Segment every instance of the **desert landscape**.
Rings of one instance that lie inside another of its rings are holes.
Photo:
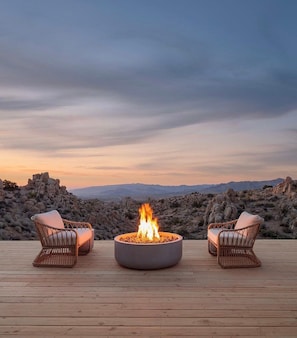
[[[136,200],[130,197],[123,198],[119,201],[105,201],[98,199],[82,199],[69,192],[65,186],[61,186],[59,179],[51,178],[47,172],[34,174],[26,186],[18,187],[15,183],[0,178],[0,240],[36,240],[37,236],[31,216],[35,214],[55,209],[59,211],[63,218],[73,220],[90,222],[95,230],[95,240],[112,239],[119,234],[136,231],[138,224],[139,215],[138,210],[142,203],[147,202],[151,205],[155,216],[158,220],[161,231],[173,232],[182,235],[184,239],[206,239],[208,223],[227,221],[238,218],[241,212],[245,210],[251,213],[258,214],[266,220],[260,230],[258,237],[270,239],[297,239],[297,181],[289,177],[274,186],[265,186],[260,189],[237,191],[230,189],[221,193],[204,193],[194,192],[181,196],[174,196],[166,198],[150,198],[145,201]]]

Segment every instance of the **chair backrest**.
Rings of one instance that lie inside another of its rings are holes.
[[[37,214],[31,217],[32,220],[40,224],[46,225],[59,229],[64,229],[64,224],[62,218],[57,210],[53,210],[48,212]]]
[[[245,211],[243,211],[237,221],[235,225],[234,229],[238,230],[255,224],[261,225],[264,221],[264,219],[258,215],[254,215],[249,213]]]

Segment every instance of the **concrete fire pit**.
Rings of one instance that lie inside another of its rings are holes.
[[[176,265],[180,260],[182,256],[182,236],[176,234],[165,232],[160,232],[160,236],[164,238],[168,237],[170,240],[162,242],[147,242],[143,243],[130,241],[128,239],[132,237],[136,237],[137,233],[128,233],[116,236],[114,239],[115,260],[122,266],[133,269],[147,270],[164,268]]]

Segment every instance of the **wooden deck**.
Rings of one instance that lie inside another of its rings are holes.
[[[31,263],[39,251],[41,244],[37,241],[0,241],[0,337],[97,337],[101,336],[110,337],[158,337],[162,336],[185,337],[251,336],[297,337],[297,240],[257,240],[255,250],[263,265],[259,268],[222,270],[216,263],[216,259],[208,254],[206,241],[187,240],[183,242],[183,258],[179,264],[171,268],[152,271],[131,270],[118,266],[114,259],[113,241],[96,241],[93,251],[87,256],[81,256],[75,268],[34,268]]]

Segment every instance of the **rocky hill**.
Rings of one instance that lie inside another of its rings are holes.
[[[26,186],[20,187],[5,180],[0,180],[0,240],[30,240],[37,239],[34,225],[30,218],[34,214],[54,209],[58,210],[63,218],[80,221],[89,221],[95,229],[95,239],[113,239],[116,235],[137,230],[138,220],[138,210],[142,202],[149,202],[154,212],[154,216],[158,218],[161,230],[180,234],[186,239],[206,239],[208,223],[225,221],[237,218],[243,210],[258,214],[264,218],[265,222],[260,231],[259,238],[297,238],[297,182],[289,177],[275,186],[265,186],[261,189],[238,191],[230,190],[217,194],[194,192],[181,197],[172,197],[142,201],[125,198],[119,201],[104,201],[96,199],[82,200],[67,191],[66,187],[60,185],[59,179],[50,178],[48,173],[34,174]]]

